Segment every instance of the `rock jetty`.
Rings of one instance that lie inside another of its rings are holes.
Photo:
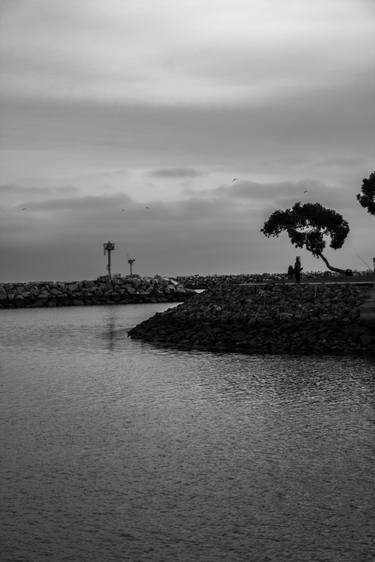
[[[227,274],[199,275],[199,274],[180,276],[176,277],[177,281],[183,284],[185,287],[193,289],[211,289],[218,286],[230,286],[235,284],[254,283],[264,283],[287,282],[289,276],[285,273],[237,274],[231,275]],[[353,271],[350,277],[343,276],[337,273],[326,270],[327,271],[312,271],[303,272],[303,280],[309,282],[328,282],[335,281],[360,282],[364,281],[373,282],[373,272],[369,270],[365,271]]]
[[[171,302],[185,301],[196,293],[186,288],[174,279],[160,276],[150,277],[143,277],[135,276],[117,277],[110,280],[104,277],[93,281],[57,282],[0,283],[0,308],[48,307],[90,305]]]
[[[129,331],[129,336],[159,345],[187,349],[256,354],[298,354],[375,355],[375,331],[360,323],[360,306],[365,302],[370,290],[369,285],[349,283],[313,284],[288,284],[266,283],[264,284],[220,286],[195,296],[179,306],[157,314]]]

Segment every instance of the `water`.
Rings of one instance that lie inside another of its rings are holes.
[[[243,561],[369,561],[375,558],[374,531],[374,417],[374,363],[362,359],[262,357],[161,350],[126,338],[126,329],[167,306],[149,305],[0,311],[1,499],[1,556],[3,561]]]

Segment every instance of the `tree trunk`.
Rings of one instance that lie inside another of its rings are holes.
[[[350,270],[338,268],[331,266],[328,261],[326,257],[321,253],[320,252],[319,256],[324,262],[329,270],[346,276],[351,274],[347,272],[351,271]]]

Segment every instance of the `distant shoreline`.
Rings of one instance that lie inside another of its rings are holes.
[[[136,275],[110,279],[100,278],[94,281],[60,282],[0,283],[0,309],[21,308],[33,308],[71,306],[85,306],[115,304],[130,304],[176,302],[181,302],[194,295],[195,291],[186,288],[174,279],[160,276],[150,277],[140,277]]]

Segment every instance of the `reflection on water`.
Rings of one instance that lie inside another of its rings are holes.
[[[1,311],[0,340],[0,400],[2,468],[1,536],[3,560],[59,560],[254,561],[369,561],[374,559],[374,376],[374,364],[367,360],[353,359],[229,355],[167,350],[127,339],[126,330],[166,305],[149,305]]]
[[[106,316],[104,320],[105,322],[105,330],[103,333],[104,338],[108,343],[108,350],[113,352],[115,345],[115,340],[116,336],[124,338],[124,331],[116,329],[116,326],[119,320],[118,315],[118,307],[112,307],[108,312],[108,316]]]

